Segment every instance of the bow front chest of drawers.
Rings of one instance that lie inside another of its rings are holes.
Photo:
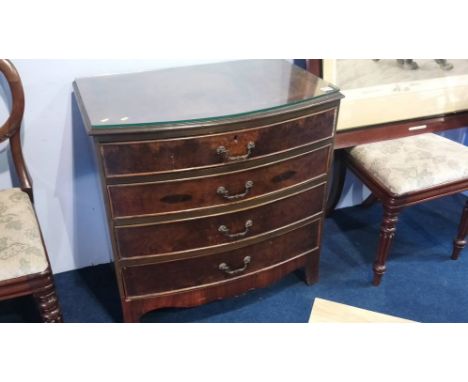
[[[74,84],[75,95],[88,133],[93,137],[100,170],[123,313],[125,322],[135,322],[146,312],[163,307],[188,307],[243,293],[251,289],[266,286],[298,268],[305,268],[306,281],[311,284],[317,280],[327,181],[333,149],[335,127],[341,94],[335,87],[286,61],[278,60],[245,60],[146,72],[77,79]]]

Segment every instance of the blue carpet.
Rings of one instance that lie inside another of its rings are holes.
[[[355,207],[338,210],[326,221],[325,234],[321,258],[320,283],[309,287],[302,280],[302,275],[300,271],[294,273],[268,288],[252,291],[239,297],[224,300],[189,309],[164,309],[149,313],[142,318],[142,322],[307,322],[314,298],[318,297],[422,322],[468,322],[468,248],[457,262],[450,260],[452,244],[466,197],[460,194],[421,204],[404,210],[398,224],[396,238],[387,264],[388,268],[380,288],[371,286],[372,273],[371,268],[376,248],[382,211],[379,203],[369,208]],[[65,320],[69,322],[118,322],[122,320],[118,294],[112,266],[108,264],[55,275],[57,288]],[[0,322],[28,322],[39,320],[30,297],[0,303]]]

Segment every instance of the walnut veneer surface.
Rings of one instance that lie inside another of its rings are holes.
[[[164,307],[188,307],[243,293],[251,289],[266,286],[298,268],[305,267],[306,283],[317,281],[324,206],[339,103],[342,96],[335,87],[286,61],[278,60],[246,60],[139,73],[79,79],[74,82],[75,94],[87,129],[95,143],[114,254],[115,266],[125,322],[136,322],[145,312]]]

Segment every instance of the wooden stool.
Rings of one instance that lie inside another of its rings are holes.
[[[373,267],[374,273],[373,285],[378,286],[386,269],[385,263],[389,252],[390,246],[395,234],[398,216],[402,208],[440,197],[458,193],[468,190],[468,147],[435,134],[422,134],[420,135],[356,146],[348,151],[348,164],[351,169],[383,204],[384,213],[380,231],[380,238],[376,260]],[[457,237],[454,242],[452,259],[456,260],[466,243],[465,238],[468,232],[468,200],[464,207]]]

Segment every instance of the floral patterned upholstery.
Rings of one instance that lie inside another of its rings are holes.
[[[1,281],[44,271],[48,265],[45,251],[42,242],[38,225],[34,211],[28,195],[19,189],[14,188],[0,191],[0,281]]]
[[[468,178],[468,147],[432,133],[408,137],[356,146],[348,151],[354,161],[360,165],[383,186],[392,193],[398,195],[419,191],[436,186]]]

